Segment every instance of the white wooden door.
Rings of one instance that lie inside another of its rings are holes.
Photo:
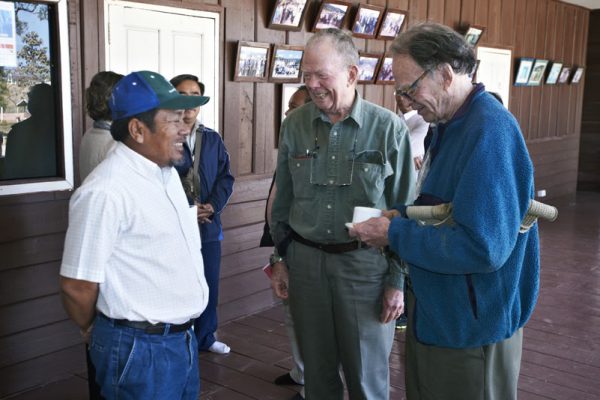
[[[125,74],[138,70],[149,70],[159,72],[168,79],[179,74],[187,73],[196,75],[206,86],[205,94],[212,99],[201,109],[200,117],[206,126],[218,130],[219,82],[218,70],[219,50],[219,14],[216,13],[114,0],[107,0],[105,4],[106,38],[106,69]]]

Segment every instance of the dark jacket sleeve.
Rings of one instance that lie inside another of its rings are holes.
[[[229,200],[233,191],[234,178],[230,171],[230,165],[229,156],[222,140],[216,131],[209,130],[208,132],[204,132],[203,136],[212,135],[211,139],[215,141],[215,147],[210,151],[215,151],[215,154],[209,154],[208,156],[217,157],[217,167],[215,179],[204,203],[209,202],[213,207],[216,214],[220,214]]]

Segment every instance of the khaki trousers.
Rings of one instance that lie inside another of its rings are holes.
[[[389,360],[394,334],[394,323],[383,324],[379,321],[385,277],[388,271],[387,260],[375,249],[361,249],[339,254],[330,254],[294,241],[288,246],[287,261],[289,272],[289,302],[297,338],[304,363],[306,400],[343,400],[343,385],[339,369],[341,364],[350,400],[389,400]]]
[[[512,337],[493,344],[474,348],[459,349],[445,348],[427,345],[418,342],[414,334],[413,319],[415,304],[414,292],[408,288],[407,294],[408,320],[406,334],[406,384],[408,400],[516,400],[522,350],[522,329],[517,330]]]

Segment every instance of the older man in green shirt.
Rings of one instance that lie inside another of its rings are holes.
[[[305,386],[307,399],[343,399],[343,385],[338,373],[341,363],[351,399],[389,399],[389,371],[388,360],[394,336],[394,321],[403,310],[403,277],[399,265],[386,258],[379,249],[368,248],[348,236],[345,223],[351,221],[354,206],[362,206],[386,209],[397,203],[406,204],[412,200],[415,185],[408,131],[404,123],[392,112],[362,99],[356,90],[358,75],[358,53],[349,35],[336,28],[317,32],[307,43],[302,68],[306,85],[313,101],[297,109],[285,119],[282,126],[276,180],[278,191],[272,210],[272,233],[277,249],[270,262],[273,266],[272,285],[278,298],[288,298],[288,281],[290,306],[305,365]]]

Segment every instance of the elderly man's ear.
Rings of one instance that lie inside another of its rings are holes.
[[[129,122],[128,126],[129,130],[129,134],[132,139],[137,143],[142,144],[144,140],[144,130],[148,128],[141,121],[136,118],[132,118]]]
[[[353,65],[354,66],[351,66],[349,70],[348,85],[350,86],[356,83],[358,83],[357,82],[359,71],[358,67]]]

